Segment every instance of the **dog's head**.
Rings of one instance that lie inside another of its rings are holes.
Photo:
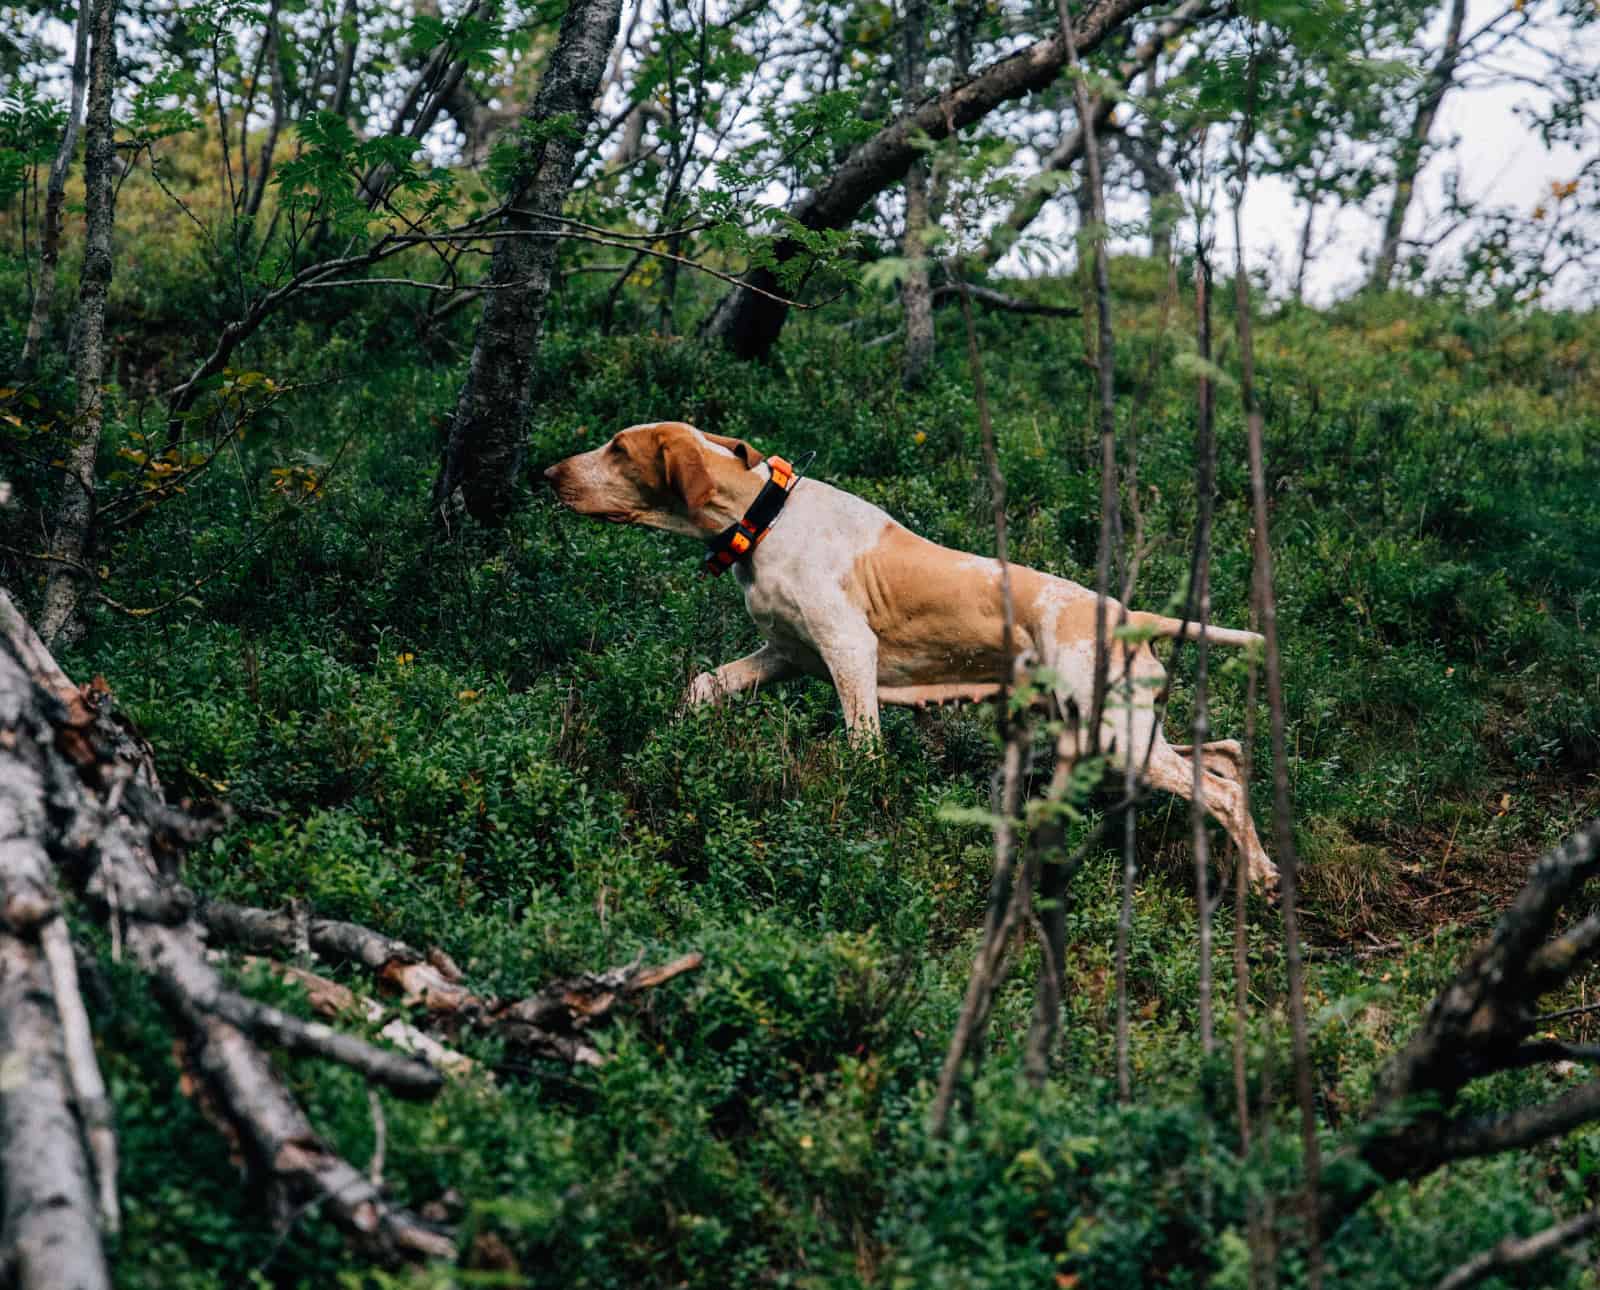
[[[736,487],[739,479],[763,460],[761,453],[742,440],[706,434],[682,422],[658,422],[627,427],[597,449],[566,458],[545,470],[562,503],[576,512],[620,523],[633,523],[693,536],[721,529],[728,521],[708,512],[721,487]]]

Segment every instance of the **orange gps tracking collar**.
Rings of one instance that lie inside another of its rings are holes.
[[[742,519],[721,532],[713,539],[701,567],[702,576],[718,576],[740,561],[748,559],[754,550],[770,531],[800,477],[799,471],[783,458],[772,454],[766,460],[772,474]]]

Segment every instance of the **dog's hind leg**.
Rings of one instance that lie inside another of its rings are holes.
[[[1102,746],[1112,737],[1112,762],[1123,768],[1131,756],[1136,766],[1142,763],[1149,785],[1192,801],[1194,793],[1194,763],[1166,741],[1153,700],[1166,673],[1147,646],[1132,658],[1133,685],[1128,686],[1121,675],[1114,672],[1108,690],[1102,730]],[[1278,876],[1260,841],[1246,805],[1246,795],[1228,754],[1239,747],[1231,740],[1202,746],[1201,756],[1215,755],[1219,768],[1226,763],[1235,772],[1231,775],[1213,772],[1202,777],[1203,807],[1235,840],[1252,882],[1273,888]]]
[[[1263,848],[1248,810],[1243,787],[1234,779],[1208,775],[1203,782],[1203,805],[1208,814],[1218,821],[1234,840],[1247,867],[1247,874],[1252,882],[1274,888],[1279,874]],[[1193,762],[1164,740],[1157,730],[1147,769],[1150,785],[1192,801],[1194,793]]]

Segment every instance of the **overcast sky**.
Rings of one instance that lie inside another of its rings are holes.
[[[1424,172],[1405,231],[1412,237],[1424,232],[1430,215],[1441,210],[1443,183],[1454,168],[1461,168],[1465,193],[1487,205],[1512,207],[1530,213],[1550,191],[1551,182],[1572,179],[1581,165],[1579,149],[1548,150],[1518,114],[1517,106],[1548,101],[1549,96],[1523,82],[1454,89],[1444,101],[1434,133],[1435,141],[1460,138],[1454,153],[1437,156]],[[1246,201],[1244,221],[1247,263],[1270,268],[1280,289],[1291,282],[1297,257],[1297,243],[1304,216],[1280,180],[1253,181]],[[1363,255],[1370,257],[1380,240],[1378,216],[1348,209],[1335,219],[1330,213],[1316,231],[1316,242],[1331,238],[1308,273],[1308,298],[1320,303],[1353,290],[1363,280]],[[1466,27],[1469,33],[1504,7],[1503,1],[1471,0]],[[1600,30],[1594,29],[1573,38],[1593,66],[1600,63]],[[1499,60],[1504,68],[1531,76],[1540,74],[1536,61],[1527,55]],[[1575,298],[1584,286],[1574,278],[1563,284],[1557,296],[1566,304],[1593,303]],[[1218,232],[1219,249],[1231,260],[1234,247],[1230,220]],[[1588,138],[1587,156],[1600,152],[1600,133]]]

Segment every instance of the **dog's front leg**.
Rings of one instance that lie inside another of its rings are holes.
[[[852,744],[859,746],[876,740],[880,733],[878,685],[878,639],[863,620],[857,630],[845,630],[829,634],[829,639],[819,642],[819,651],[840,697],[844,717]]]
[[[713,672],[702,673],[694,678],[685,696],[686,704],[691,707],[719,701],[728,696],[751,688],[797,675],[799,670],[792,661],[770,643],[750,654],[720,666]]]

